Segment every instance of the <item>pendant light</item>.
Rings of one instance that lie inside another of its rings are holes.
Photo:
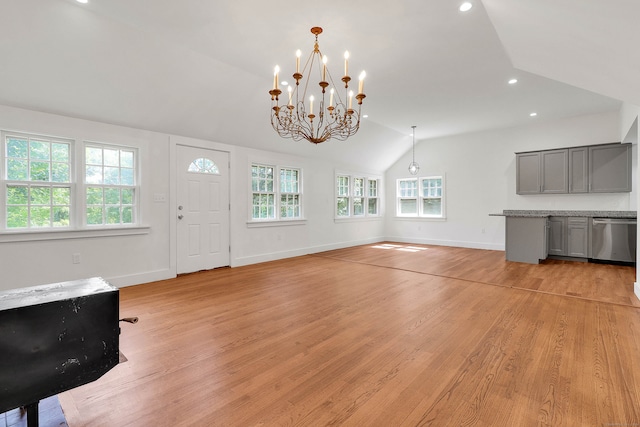
[[[415,130],[416,126],[414,125],[412,127],[413,131],[413,135],[412,156],[412,161],[409,166],[408,169],[410,173],[410,174],[415,175],[417,174],[420,168],[419,164],[415,161]]]

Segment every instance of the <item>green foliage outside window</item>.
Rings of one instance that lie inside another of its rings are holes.
[[[252,164],[251,169],[252,209],[251,213],[252,219],[261,220],[272,220],[282,218],[301,218],[301,187],[300,170],[288,168],[278,168],[268,165]]]
[[[71,227],[73,179],[72,163],[73,141],[25,134],[21,135],[2,132],[4,147],[0,155],[4,158],[2,179],[5,190],[4,208],[5,212],[5,224],[1,227],[9,230],[22,229],[40,229],[66,227]],[[135,205],[136,165],[135,150],[91,144],[85,147],[84,164],[79,164],[84,173],[84,183],[88,187],[77,186],[85,190],[84,196],[79,196],[86,206],[84,223],[88,225],[114,225],[135,223]]]
[[[135,222],[133,206],[135,202],[135,191],[133,187],[135,183],[135,158],[133,150],[99,146],[86,146],[85,151],[85,181],[88,185],[86,189],[86,219],[88,225],[118,225],[131,224]]]
[[[71,188],[63,184],[70,184],[71,169],[70,164],[70,143],[55,141],[37,137],[19,137],[10,135],[5,137],[6,173],[6,229],[68,227],[70,223]]]
[[[126,224],[132,224],[134,221],[133,213],[134,193],[134,189],[130,188],[104,187],[87,187],[86,192],[86,212],[88,225],[98,225],[105,224],[109,225]]]
[[[374,178],[370,178],[359,176],[338,175],[336,181],[336,191],[337,195],[336,202],[336,217],[350,217],[378,216],[378,180]]]
[[[20,228],[65,227],[70,226],[70,203],[71,199],[69,187],[45,187],[22,185],[20,186],[7,186],[7,228],[11,229]]]

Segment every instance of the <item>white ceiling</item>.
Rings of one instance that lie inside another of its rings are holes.
[[[459,1],[449,0],[326,0],[310,5],[306,2],[247,0],[91,0],[84,6],[73,0],[15,0],[5,3],[0,18],[0,104],[238,145],[336,160],[374,170],[385,170],[411,147],[411,125],[416,125],[417,140],[620,109],[621,100],[640,104],[638,39],[634,21],[640,11],[637,0],[472,0],[474,7],[467,13],[458,12]],[[280,139],[271,128],[269,117],[273,66],[279,64],[284,75],[293,73],[296,48],[308,54],[313,45],[312,25],[325,28],[318,41],[334,75],[341,74],[343,51],[351,51],[350,70],[354,78],[364,68],[367,72],[363,113],[368,114],[358,134],[345,142],[330,141],[317,145]],[[517,85],[506,84],[511,77],[520,79]],[[535,119],[528,116],[533,110],[539,114]]]

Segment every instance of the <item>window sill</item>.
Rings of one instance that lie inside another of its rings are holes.
[[[375,221],[379,221],[383,220],[384,216],[361,216],[357,217],[340,217],[334,218],[334,223],[343,223],[354,222]]]
[[[289,220],[275,220],[253,221],[247,221],[247,228],[273,227],[284,226],[306,225],[307,221],[306,219],[293,219]]]
[[[133,226],[132,227],[104,228],[87,229],[89,228],[78,229],[23,231],[6,231],[0,232],[0,243],[35,241],[58,240],[88,238],[138,235],[147,234],[151,231],[149,226]]]

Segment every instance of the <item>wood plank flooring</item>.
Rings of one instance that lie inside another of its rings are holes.
[[[94,382],[59,395],[69,426],[591,426],[640,424],[640,311],[632,293],[635,268],[554,262],[533,267],[504,261],[504,252],[388,243],[358,247],[237,268],[212,270],[121,290],[121,317],[138,316],[141,320],[136,325],[122,324],[120,349],[129,359]]]

